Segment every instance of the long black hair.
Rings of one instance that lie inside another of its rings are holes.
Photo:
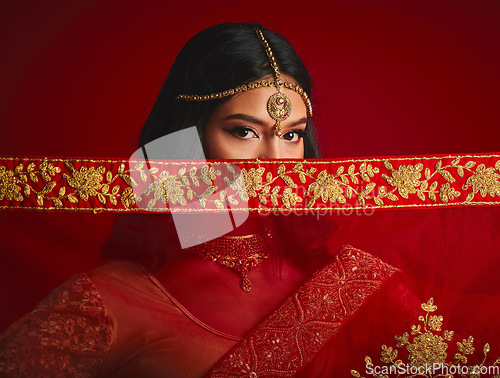
[[[230,98],[201,101],[191,101],[175,100],[178,94],[192,94],[203,95],[224,91],[273,74],[268,57],[262,44],[255,31],[258,27],[262,31],[273,52],[281,73],[291,77],[312,97],[312,88],[310,75],[297,53],[285,38],[257,24],[239,23],[222,23],[201,31],[189,40],[180,51],[171,68],[161,90],[140,134],[139,143],[141,147],[158,138],[195,125],[202,141],[205,125],[214,109]],[[309,117],[304,138],[304,158],[316,158],[320,156],[311,119]]]

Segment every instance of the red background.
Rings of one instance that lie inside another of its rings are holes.
[[[377,1],[367,0],[278,2],[254,1],[242,5],[233,1],[91,1],[58,1],[3,2],[0,6],[0,155],[20,156],[105,157],[127,158],[134,149],[134,141],[166,73],[182,45],[199,30],[220,22],[256,21],[286,36],[303,59],[313,78],[315,119],[325,157],[370,156],[380,155],[483,152],[499,151],[500,119],[500,2],[488,0]],[[0,313],[0,330],[28,310],[52,288],[75,272],[98,265],[97,251],[110,229],[110,216],[1,212],[0,217],[1,230],[0,303],[7,308]]]

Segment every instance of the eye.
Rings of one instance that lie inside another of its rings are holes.
[[[227,130],[229,129],[223,129],[227,132],[232,135],[241,139],[249,139],[258,138],[257,134],[253,129],[248,127],[239,126],[234,128]]]
[[[291,142],[297,142],[302,138],[304,137],[305,131],[301,130],[291,130],[286,133],[283,134],[281,138]]]

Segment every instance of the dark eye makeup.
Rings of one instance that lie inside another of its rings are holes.
[[[305,135],[305,130],[297,129],[293,129],[295,130],[290,130],[282,135],[281,138],[289,141],[293,141],[295,138],[296,135],[298,137],[297,141],[304,137]]]
[[[224,130],[228,133],[242,139],[250,139],[254,137],[258,137],[256,131],[253,129],[249,127],[240,126],[236,126],[236,127],[229,129],[222,129]]]
[[[241,139],[248,139],[259,138],[256,131],[252,128],[243,126],[237,126],[230,129],[223,128],[223,130],[232,135]],[[288,131],[281,136],[282,139],[289,141],[293,141],[297,136],[297,141],[305,136],[305,130],[298,129],[294,129]]]

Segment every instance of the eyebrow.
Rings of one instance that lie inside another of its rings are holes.
[[[267,126],[267,122],[266,122],[254,117],[247,114],[240,113],[236,113],[227,116],[222,119],[225,120],[231,120],[235,119],[242,120],[256,124],[264,127]],[[303,117],[297,121],[288,126],[290,127],[294,127],[302,124],[307,123],[307,118]]]

